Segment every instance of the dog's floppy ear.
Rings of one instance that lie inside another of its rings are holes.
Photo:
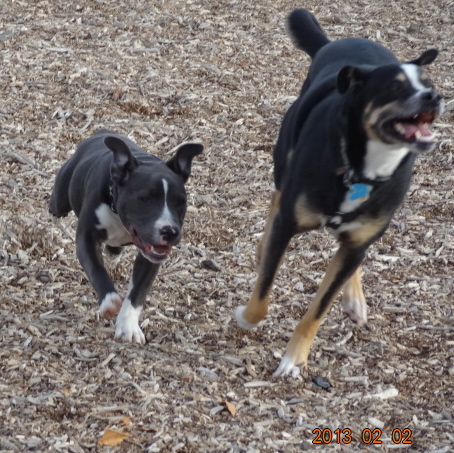
[[[180,146],[177,150],[175,155],[171,159],[166,162],[167,166],[173,171],[182,177],[185,183],[189,177],[191,170],[192,159],[203,152],[203,145],[195,143],[187,143]]]
[[[132,154],[126,143],[122,140],[113,136],[107,136],[104,140],[105,145],[113,152],[113,158],[111,166],[111,176],[113,183],[119,186],[125,183],[131,171],[138,166],[138,162]]]
[[[350,88],[354,87],[358,88],[358,87],[362,86],[367,79],[369,73],[357,67],[348,65],[342,68],[339,72],[337,78],[337,87],[338,91],[342,94],[346,93]]]
[[[430,64],[435,60],[439,53],[437,49],[433,48],[425,51],[416,59],[409,62],[407,63],[412,64],[414,64],[420,66],[424,66]]]

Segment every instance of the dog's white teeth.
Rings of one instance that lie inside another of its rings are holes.
[[[418,138],[418,140],[430,142],[431,141],[434,139],[434,134],[431,134],[426,136],[424,135],[420,135],[422,136]]]
[[[415,133],[415,137],[418,141],[419,140],[423,137],[420,131],[418,129]]]
[[[395,128],[397,132],[401,134],[405,134],[405,129],[403,125],[401,125],[403,124],[398,122],[396,123],[395,124]]]

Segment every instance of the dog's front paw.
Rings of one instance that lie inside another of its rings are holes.
[[[260,324],[258,323],[251,323],[246,320],[244,316],[244,311],[246,310],[246,306],[240,306],[235,309],[235,318],[237,322],[237,323],[241,328],[249,330],[258,326]]]
[[[286,355],[281,359],[281,361],[278,367],[274,373],[273,373],[272,377],[279,377],[287,375],[292,375],[290,376],[295,377],[299,375],[301,371],[299,367],[295,365],[293,359]]]
[[[132,342],[140,344],[145,344],[146,340],[142,330],[141,329],[138,324],[129,326],[121,325],[117,323],[115,335],[115,339],[124,342]]]
[[[101,316],[106,319],[109,319],[115,316],[120,311],[122,304],[122,300],[120,296],[115,292],[107,293],[100,305],[99,311]]]
[[[361,300],[357,298],[353,298],[346,300],[347,299],[342,300],[341,304],[343,308],[344,313],[348,315],[352,321],[361,326],[367,323],[367,306],[366,302]]]
[[[139,319],[142,307],[133,307],[129,299],[125,299],[117,318],[116,327],[115,338],[124,342],[133,342],[141,344],[145,344],[146,342],[145,337],[139,325]]]

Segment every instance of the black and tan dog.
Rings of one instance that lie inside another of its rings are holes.
[[[395,211],[400,205],[409,186],[415,155],[433,149],[435,142],[430,127],[442,110],[442,101],[422,67],[432,62],[438,53],[435,49],[427,50],[415,60],[401,64],[394,54],[379,44],[366,39],[350,38],[332,42],[327,38],[314,16],[302,8],[289,15],[288,27],[296,45],[310,55],[313,61],[299,97],[285,115],[274,154],[276,192],[273,196],[267,226],[259,248],[259,274],[252,297],[247,306],[237,308],[235,315],[240,327],[253,328],[267,315],[271,287],[283,255],[292,236],[327,225],[341,243],[306,314],[295,330],[274,377],[300,371],[295,366],[307,361],[310,348],[319,326],[335,298],[342,289],[344,310],[360,325],[367,321],[365,300],[361,284],[359,267],[369,246],[384,233]]]

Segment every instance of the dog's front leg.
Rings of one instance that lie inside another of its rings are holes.
[[[354,322],[361,326],[367,323],[367,306],[361,283],[361,277],[360,268],[358,268],[349,280],[348,280],[343,289],[343,298],[341,303],[344,311],[350,318]]]
[[[289,223],[283,220],[279,207],[280,197],[277,191],[273,196],[269,216],[264,235],[258,249],[258,264],[259,266],[258,275],[252,296],[247,305],[238,307],[235,311],[235,316],[239,326],[246,329],[250,329],[256,326],[260,321],[264,319],[268,311],[269,298],[273,282],[278,269],[282,260],[283,255],[294,232]]]
[[[331,306],[334,299],[338,294],[345,283],[355,272],[364,258],[368,244],[354,245],[350,242],[343,242],[330,264],[317,292],[309,307],[307,312],[295,329],[291,339],[287,346],[286,352],[273,376],[276,377],[286,375],[294,372],[296,366],[307,361],[309,351],[320,324]]]
[[[133,270],[129,285],[128,292],[124,300],[116,322],[116,327],[115,338],[127,342],[134,342],[142,344],[146,342],[145,337],[139,325],[139,320],[143,304],[144,303],[148,292],[158,272],[160,265],[149,261],[140,252],[136,258],[133,268]]]
[[[111,318],[119,312],[122,302],[121,298],[116,291],[112,281],[104,267],[103,263],[101,247],[99,243],[90,231],[83,230],[81,226],[84,222],[79,219],[79,225],[76,234],[76,250],[77,256],[91,284],[95,290],[98,296],[100,315],[107,319]]]

